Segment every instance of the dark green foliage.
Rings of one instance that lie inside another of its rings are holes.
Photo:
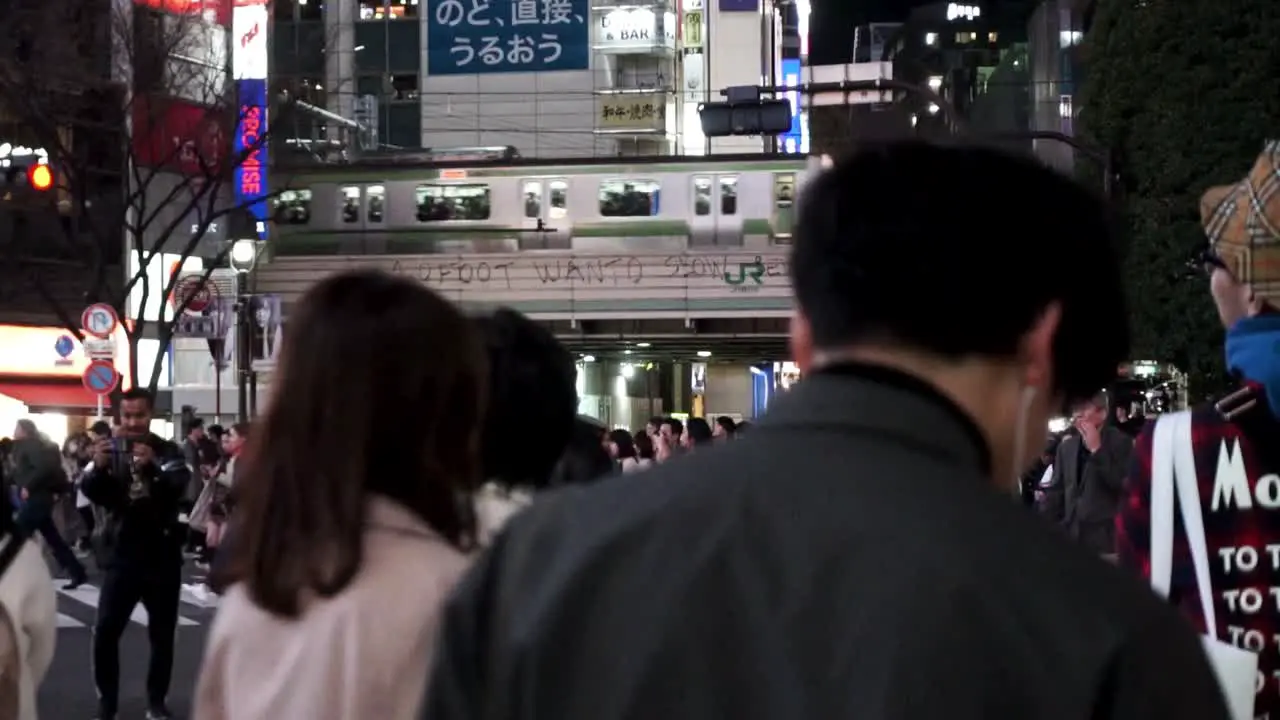
[[[1134,358],[1172,362],[1191,375],[1193,398],[1220,389],[1224,383],[1221,335],[1205,282],[1181,279],[1183,263],[1204,239],[1198,219],[1198,197],[1208,187],[1242,179],[1267,138],[1280,137],[1280,3],[1275,0],[1098,0],[1094,23],[1085,38],[1086,78],[1079,97],[1084,127],[1091,143],[1116,150],[1127,228],[1126,267],[1134,332]]]

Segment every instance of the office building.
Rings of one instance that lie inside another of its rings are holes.
[[[763,0],[645,0],[625,3],[614,0],[497,0],[476,3],[457,0],[371,0],[323,4],[315,0],[280,0],[275,3],[272,37],[273,85],[343,117],[370,123],[377,130],[377,145],[385,149],[408,148],[513,147],[526,157],[663,155],[761,151],[772,144],[757,138],[704,138],[695,108],[728,86],[769,84],[779,78],[784,15]],[[302,139],[324,130],[318,121],[306,121],[290,131]]]

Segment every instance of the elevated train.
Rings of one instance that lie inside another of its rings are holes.
[[[279,255],[337,255],[514,252],[529,250],[569,250],[583,252],[676,252],[686,249],[762,249],[790,243],[797,194],[816,167],[817,160],[794,155],[748,155],[599,159],[521,159],[507,147],[469,151],[426,151],[414,155],[364,159],[348,164],[280,164],[273,168],[273,185],[286,188],[275,201],[275,252]]]

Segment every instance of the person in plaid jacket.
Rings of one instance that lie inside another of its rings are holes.
[[[1280,278],[1280,185],[1280,143],[1270,141],[1248,178],[1238,184],[1211,189],[1202,200],[1202,216],[1210,244],[1195,263],[1210,276],[1210,289],[1227,332],[1225,352],[1229,369],[1241,379],[1241,388],[1225,397],[1192,411],[1192,439],[1210,562],[1218,637],[1260,655],[1256,717],[1280,720],[1280,312],[1267,293]],[[1151,578],[1150,513],[1154,424],[1148,424],[1138,438],[1116,522],[1119,564]],[[1173,564],[1169,598],[1202,633],[1206,631],[1191,557],[1182,523],[1175,523]]]

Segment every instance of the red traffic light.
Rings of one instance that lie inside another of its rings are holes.
[[[54,177],[52,171],[48,165],[40,164],[29,166],[27,173],[29,185],[36,190],[43,191],[49,190],[54,184]]]

